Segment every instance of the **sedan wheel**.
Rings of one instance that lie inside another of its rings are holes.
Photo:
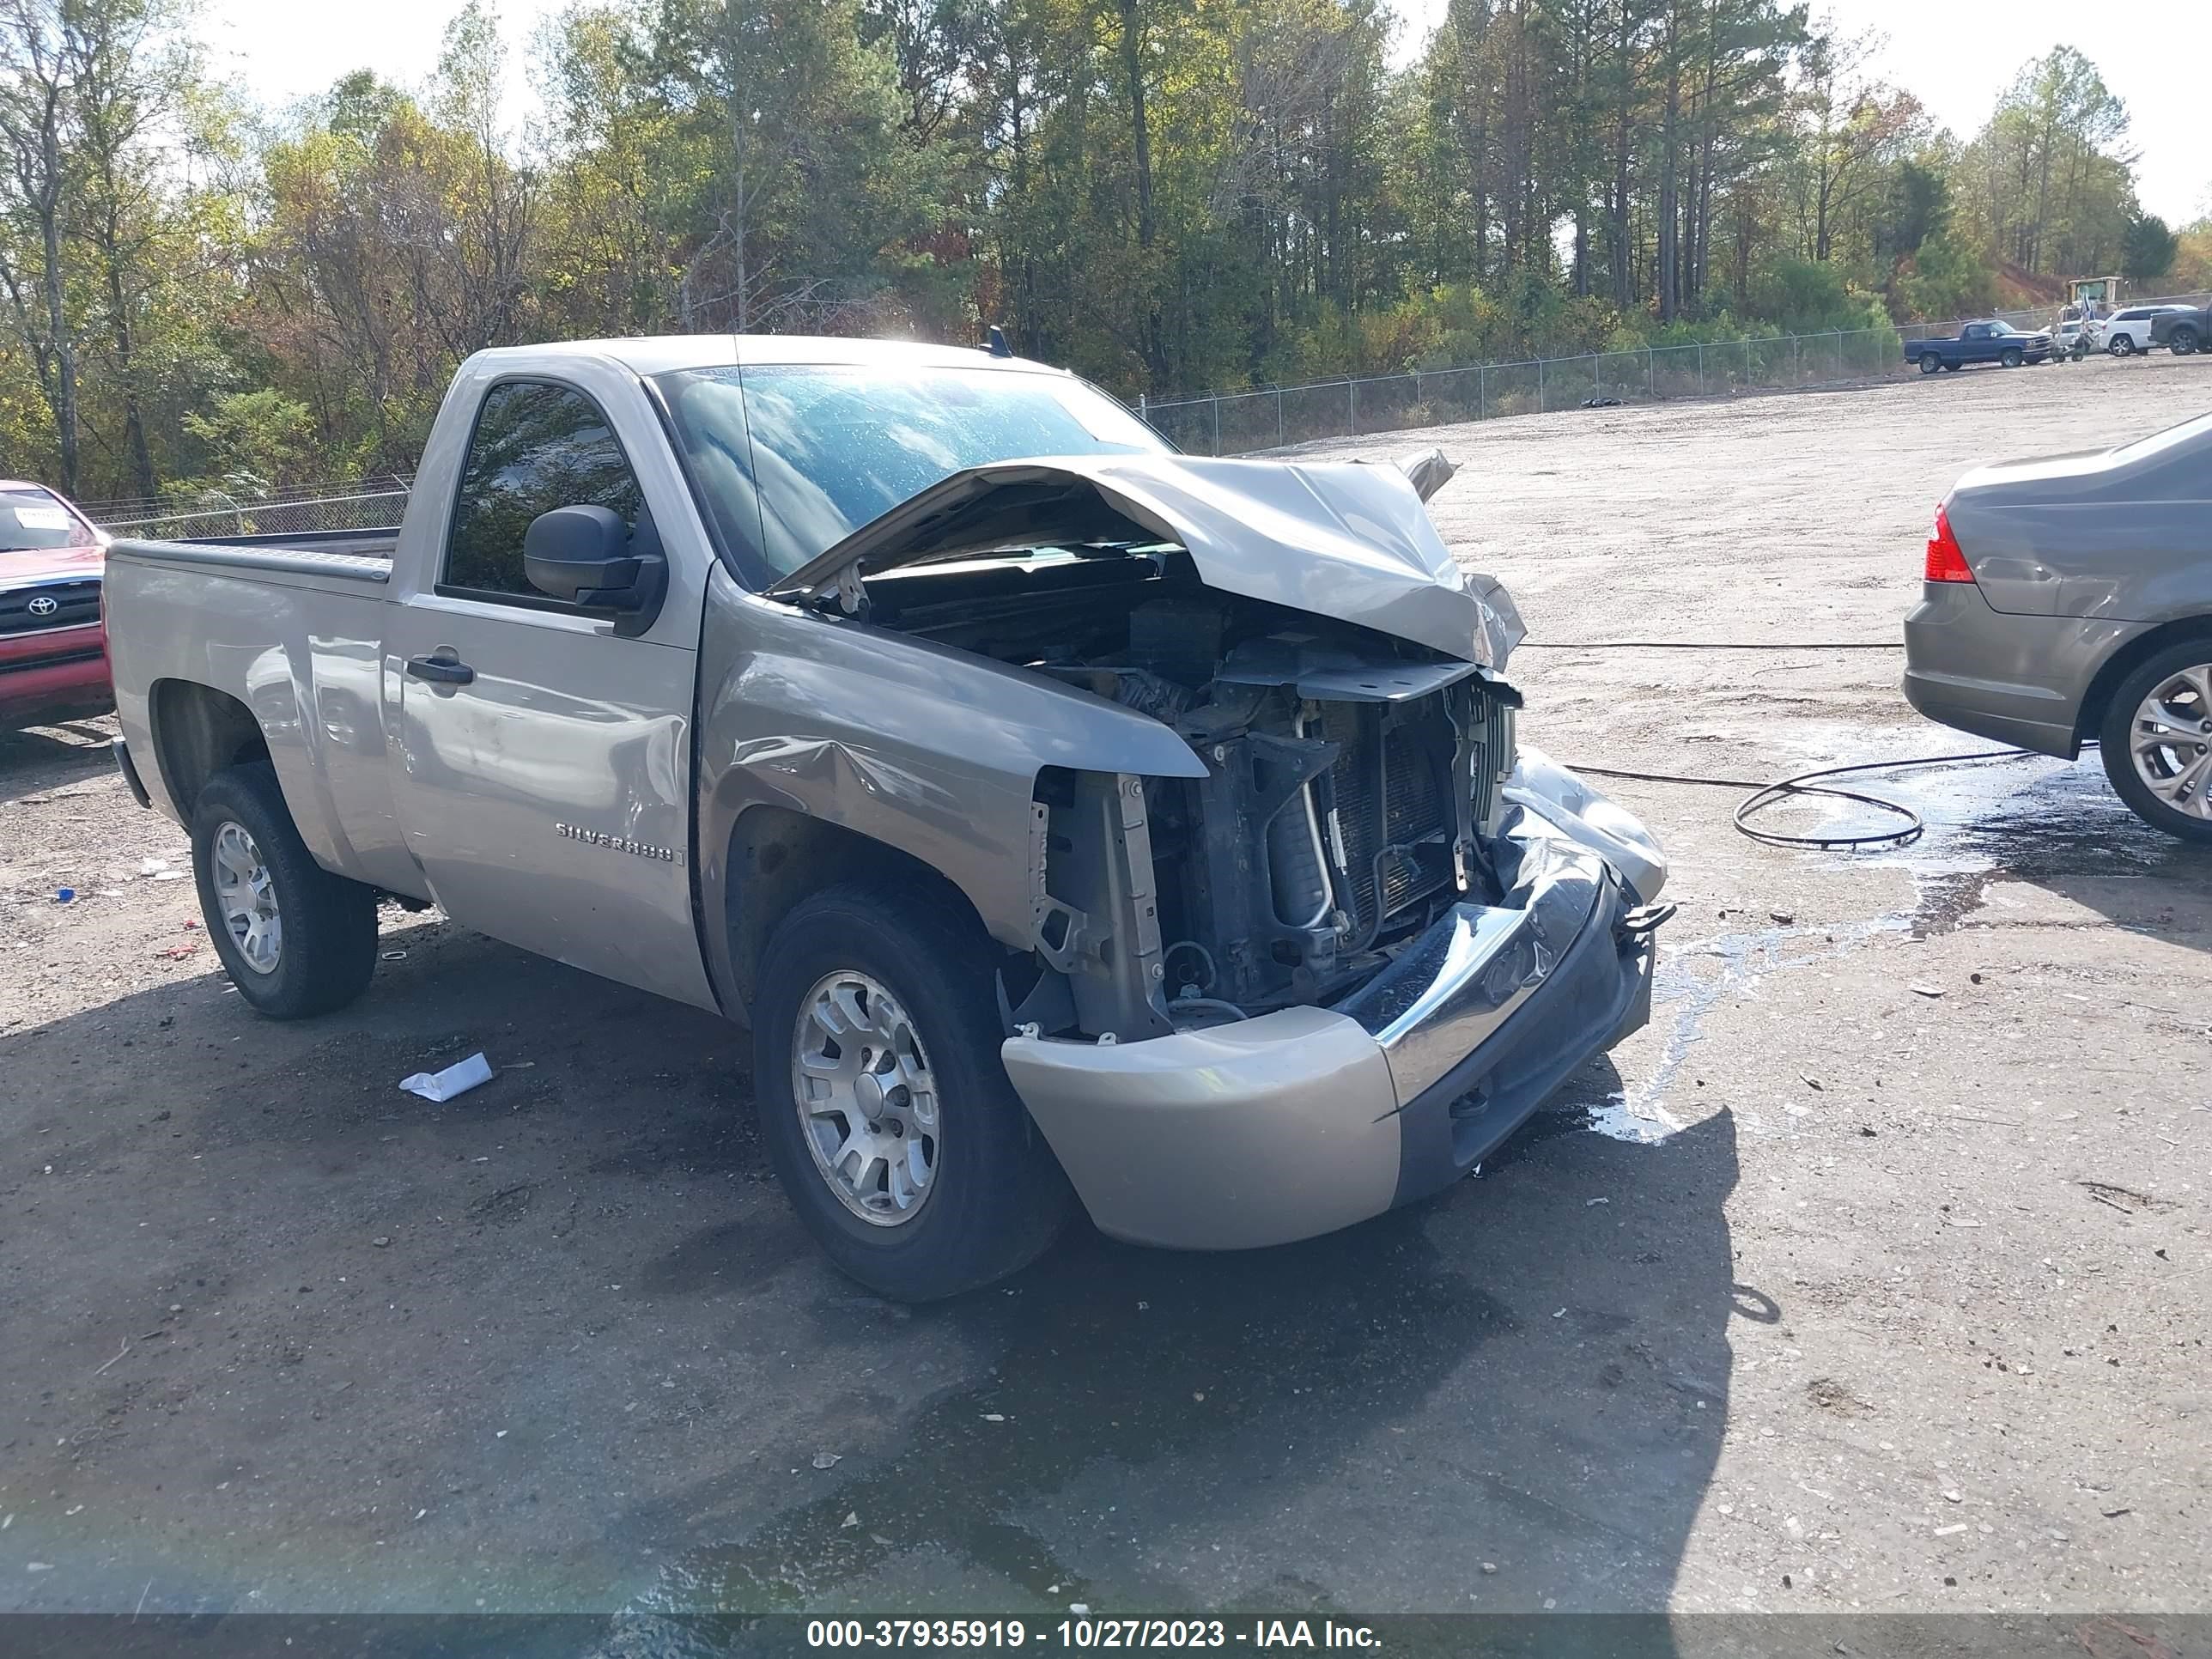
[[[2099,732],[2106,775],[2126,804],[2152,826],[2185,840],[2212,843],[2212,644],[2201,639],[2178,643],[2145,660],[2116,688]]]
[[[2133,720],[2130,754],[2137,775],[2154,795],[2178,811],[2212,822],[2212,665],[2198,665],[2173,675],[2139,703]]]

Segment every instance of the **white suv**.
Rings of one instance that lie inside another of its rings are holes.
[[[2179,305],[2128,307],[2100,324],[2102,347],[2114,356],[2127,356],[2149,349],[2152,319],[2161,313],[2193,308]]]

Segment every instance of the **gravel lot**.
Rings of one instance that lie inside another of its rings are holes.
[[[742,1041],[730,1027],[394,910],[373,993],[342,1016],[283,1028],[250,1017],[216,970],[185,878],[181,834],[131,805],[89,726],[0,739],[0,1609],[807,1607],[1387,1610],[2212,1611],[2212,1385],[2206,1382],[2212,1170],[2212,864],[2141,829],[2108,795],[2094,758],[1917,772],[1878,786],[1923,807],[1935,828],[1906,854],[1792,855],[1732,835],[1729,789],[1619,783],[1675,855],[1675,900],[1654,1024],[1579,1078],[1477,1177],[1432,1203],[1309,1246],[1238,1257],[1178,1257],[1078,1237],[1006,1290],[914,1312],[865,1297],[825,1268],[775,1191],[752,1124]],[[2106,444],[2212,406],[2212,367],[2161,356],[1844,392],[1540,416],[1330,447],[1372,453],[1437,441],[1464,466],[1433,507],[1446,538],[1514,589],[1537,642],[1516,660],[1526,738],[1568,763],[1757,779],[1828,763],[1982,747],[1919,722],[1897,694],[1894,651],[1571,650],[1592,641],[1892,641],[1914,596],[1928,514],[1952,478],[1978,460]],[[483,1048],[501,1070],[493,1084],[443,1107],[400,1094],[397,1079]]]

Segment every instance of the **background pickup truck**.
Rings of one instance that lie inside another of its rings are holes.
[[[792,1203],[841,1267],[886,1295],[930,1297],[990,1282],[1042,1251],[1077,1200],[1116,1236],[1193,1249],[1261,1245],[1325,1232],[1439,1189],[1466,1173],[1577,1067],[1646,1018],[1663,859],[1639,823],[1515,740],[1516,693],[1500,675],[1521,626],[1504,591],[1455,565],[1422,505],[1449,467],[1186,459],[1096,389],[1039,365],[947,348],[721,337],[491,350],[465,363],[439,415],[398,531],[266,544],[118,542],[109,554],[108,607],[126,781],[185,826],[210,937],[246,1000],[279,1018],[328,1013],[366,988],[385,895],[568,964],[750,1023],[759,1121]]]
[[[2153,346],[2165,346],[2177,356],[2191,355],[2212,346],[2212,306],[2164,311],[2151,319],[2148,340]]]
[[[1972,363],[1994,363],[2008,368],[2048,362],[2053,350],[2051,335],[2045,332],[2025,332],[2000,319],[1968,323],[1955,338],[1909,341],[1904,346],[1905,362],[1917,365],[1923,374],[1956,370]]]

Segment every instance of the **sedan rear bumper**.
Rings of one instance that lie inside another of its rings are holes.
[[[1520,805],[1493,848],[1510,890],[1498,906],[1456,905],[1376,979],[1334,1006],[1289,1008],[1238,1023],[1121,1045],[1015,1036],[1001,1050],[1010,1077],[1101,1230],[1137,1242],[1194,1249],[1269,1246],[1331,1231],[1437,1190],[1465,1174],[1527,1118],[1571,1072],[1648,1019],[1656,925],[1605,857],[1575,836],[1576,814]],[[1656,847],[1633,825],[1656,871]]]
[[[1996,611],[1974,582],[1924,583],[1923,600],[1905,617],[1905,695],[1915,708],[1933,720],[1986,738],[2069,759],[2079,752],[2083,700],[2099,670],[2118,647],[2147,630],[2144,623]]]

